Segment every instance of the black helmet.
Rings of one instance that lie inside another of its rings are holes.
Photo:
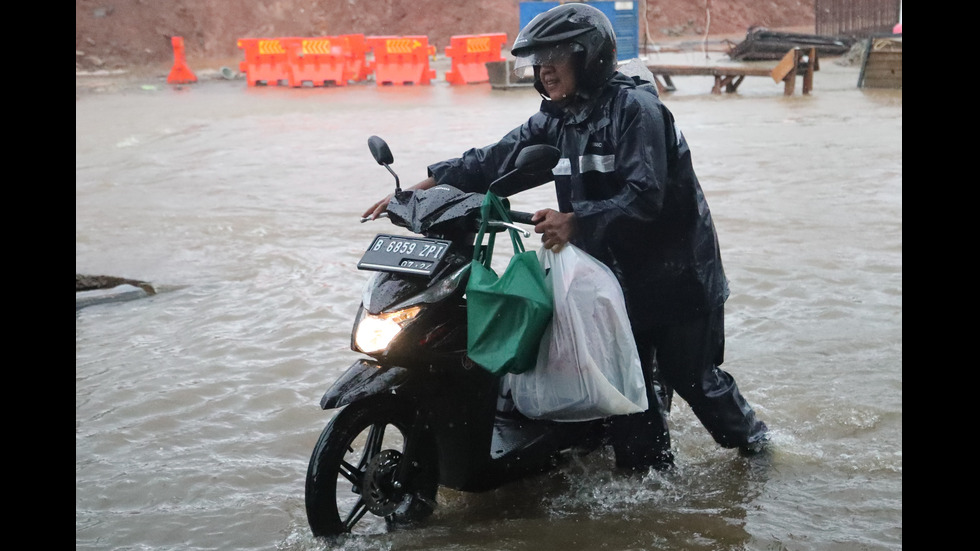
[[[551,52],[567,53],[571,51],[580,52],[582,63],[576,67],[578,84],[586,94],[592,93],[604,84],[616,70],[616,41],[614,29],[607,16],[597,8],[581,3],[570,3],[557,6],[534,17],[519,33],[510,51],[517,59],[515,70],[541,64],[541,58]],[[535,72],[535,86],[540,92],[544,92]]]

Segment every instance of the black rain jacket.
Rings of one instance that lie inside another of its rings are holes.
[[[540,110],[493,145],[467,150],[462,156],[428,166],[429,173],[438,183],[451,185],[466,191],[485,193],[490,183],[513,168],[518,152],[527,145],[544,143],[559,147],[563,156],[547,179],[555,181],[559,211],[576,215],[577,231],[571,242],[609,266],[621,282],[634,330],[695,319],[724,304],[729,292],[712,217],[692,164],[691,153],[668,108],[660,101],[654,84],[617,72],[594,97],[572,110],[564,111],[545,99]]]

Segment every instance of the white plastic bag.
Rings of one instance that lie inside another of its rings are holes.
[[[509,387],[517,410],[529,418],[563,421],[582,421],[645,411],[648,406],[641,366],[627,314],[623,294],[617,279],[608,267],[569,243],[556,253],[542,247],[538,255],[552,282],[554,293],[554,315],[543,336],[536,365],[532,370],[519,374],[506,374],[503,383],[505,392]]]

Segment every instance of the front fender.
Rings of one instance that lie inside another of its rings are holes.
[[[371,396],[390,393],[404,386],[410,376],[410,371],[404,367],[379,365],[375,360],[360,359],[350,366],[347,370],[325,393],[320,401],[321,408],[325,410],[340,407]]]

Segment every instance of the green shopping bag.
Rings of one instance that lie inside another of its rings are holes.
[[[489,233],[486,248],[481,247],[490,219],[511,222],[505,206],[498,196],[488,192],[481,207],[481,225],[476,239],[467,288],[468,355],[476,363],[493,374],[521,373],[534,367],[543,333],[553,315],[553,299],[551,286],[534,251],[525,251],[517,230],[509,229],[515,253],[503,274],[498,277],[491,267],[492,253],[494,245],[494,232]]]

